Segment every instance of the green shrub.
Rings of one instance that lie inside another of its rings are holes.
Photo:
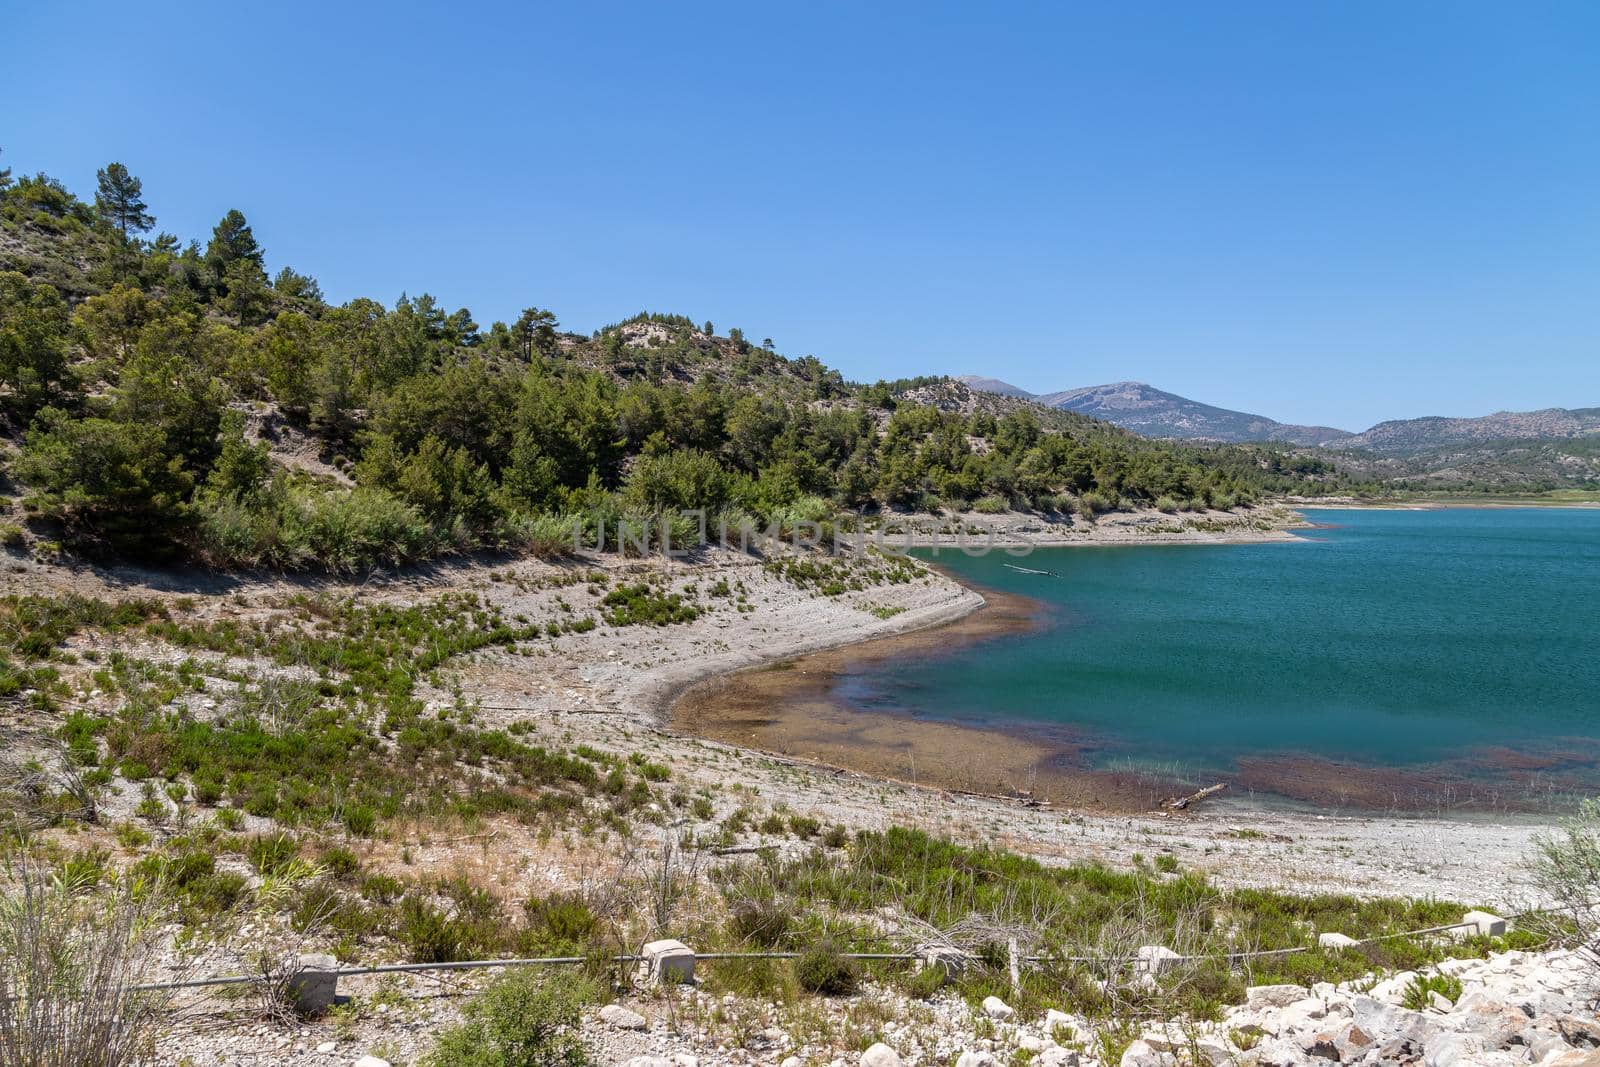
[[[521,550],[540,558],[555,558],[569,555],[573,552],[579,533],[582,529],[582,520],[573,516],[542,513],[538,514],[519,514],[507,518],[502,529],[502,540],[509,547]]]
[[[506,973],[464,1009],[465,1021],[442,1032],[434,1049],[422,1061],[424,1067],[585,1067],[591,1062],[579,1032],[583,1006],[597,997],[595,986],[584,978],[567,974],[552,978],[530,969]]]
[[[975,500],[970,509],[981,514],[1000,514],[1009,510],[1009,502],[1006,498],[996,495],[987,495]]]
[[[341,821],[348,834],[359,837],[369,837],[376,827],[377,815],[372,806],[357,804],[345,807],[341,813]]]
[[[780,945],[790,928],[791,914],[789,905],[773,897],[753,894],[734,901],[729,908],[728,932],[737,941],[766,948],[772,948]]]
[[[401,897],[405,887],[400,880],[389,875],[372,874],[361,881],[361,893],[365,899],[378,904],[388,904]]]
[[[806,991],[826,996],[847,996],[853,994],[859,986],[858,969],[854,961],[844,956],[832,942],[822,941],[807,949],[796,961],[796,977],[800,987]]]
[[[580,951],[593,942],[600,929],[599,919],[581,897],[573,893],[558,893],[542,898],[531,898],[523,905],[533,943],[543,948]]]
[[[420,963],[451,962],[466,958],[463,931],[449,916],[420,897],[408,895],[401,902],[396,936],[406,948],[408,961]]]
[[[1415,976],[1403,991],[1402,997],[1404,1006],[1415,1011],[1422,1011],[1430,1006],[1430,994],[1437,993],[1453,1002],[1462,995],[1462,985],[1458,978],[1441,974]]]
[[[246,502],[236,497],[206,498],[197,503],[197,545],[202,556],[218,564],[232,566],[264,566],[288,570],[322,569],[340,573],[355,573],[381,566],[393,566],[432,556],[449,540],[433,528],[415,507],[378,488],[333,491],[281,487],[257,500]]]
[[[643,582],[622,586],[606,594],[601,602],[606,623],[619,627],[638,624],[661,626],[692,621],[700,615],[698,609],[686,602],[680,594],[660,592]]]
[[[1116,510],[1120,502],[1115,495],[1096,490],[1082,494],[1078,501],[1078,513],[1085,519],[1093,520],[1096,515]]]
[[[0,523],[0,545],[9,548],[21,548],[25,543],[25,531],[19,525],[8,523]]]
[[[789,820],[789,828],[795,836],[804,840],[808,840],[816,836],[822,830],[820,821],[812,817],[797,814],[791,816]]]
[[[246,855],[253,867],[263,876],[272,876],[283,872],[299,855],[299,844],[290,834],[280,833],[260,835],[251,839],[246,848]]]
[[[361,867],[359,859],[354,852],[341,846],[335,846],[324,851],[319,858],[319,863],[332,877],[344,881],[351,881],[359,872]]]

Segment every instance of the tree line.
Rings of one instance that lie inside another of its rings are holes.
[[[1228,507],[1330,475],[1328,468],[1267,449],[1206,448],[1143,440],[1099,424],[1017,404],[1004,411],[951,411],[905,399],[906,383],[853,384],[812,356],[787,360],[773,346],[678,315],[644,313],[585,335],[564,332],[551,310],[530,306],[513,321],[480,326],[467,308],[449,309],[428,295],[330,304],[313,278],[286,266],[269,275],[265,252],[243,212],[228,211],[203,244],[158,231],[139,179],[119,162],[101,169],[92,203],[47,175],[0,177],[0,429],[8,441],[8,473],[28,520],[72,550],[138,560],[194,558],[225,566],[359,568],[484,547],[540,546],[577,517],[586,522],[704,508],[758,524],[856,509],[969,507],[1104,510],[1131,502]]]

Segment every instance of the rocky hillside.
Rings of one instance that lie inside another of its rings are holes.
[[[1569,409],[1548,408],[1530,412],[1502,412],[1474,418],[1428,417],[1382,422],[1341,442],[1340,447],[1369,449],[1378,452],[1406,454],[1453,445],[1481,445],[1488,442],[1569,439],[1600,434],[1600,408]]]

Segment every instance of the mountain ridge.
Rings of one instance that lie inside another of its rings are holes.
[[[1267,417],[1206,404],[1133,380],[1035,395],[999,379],[968,375],[957,377],[971,388],[1032,399],[1045,406],[1087,414],[1148,436],[1221,443],[1274,442],[1325,447],[1354,435],[1348,431],[1333,427],[1286,424]]]
[[[1403,454],[1458,445],[1480,445],[1494,441],[1557,441],[1583,438],[1600,433],[1600,407],[1580,408],[1549,407],[1530,411],[1500,411],[1481,416],[1428,416],[1383,421],[1357,433],[1333,427],[1282,423],[1269,417],[1210,405],[1136,381],[1125,381],[1035,395],[997,378],[967,375],[957,377],[971,388],[1028,398],[1050,407],[1087,414],[1148,436],[1226,443],[1274,442],[1340,450],[1363,450],[1389,454]]]

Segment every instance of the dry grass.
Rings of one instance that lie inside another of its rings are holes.
[[[149,935],[153,894],[125,883],[103,893],[50,876],[24,860],[11,871],[11,884],[0,896],[0,1067],[125,1067],[145,1062],[162,999],[159,994],[135,991],[151,970],[153,948]]]

